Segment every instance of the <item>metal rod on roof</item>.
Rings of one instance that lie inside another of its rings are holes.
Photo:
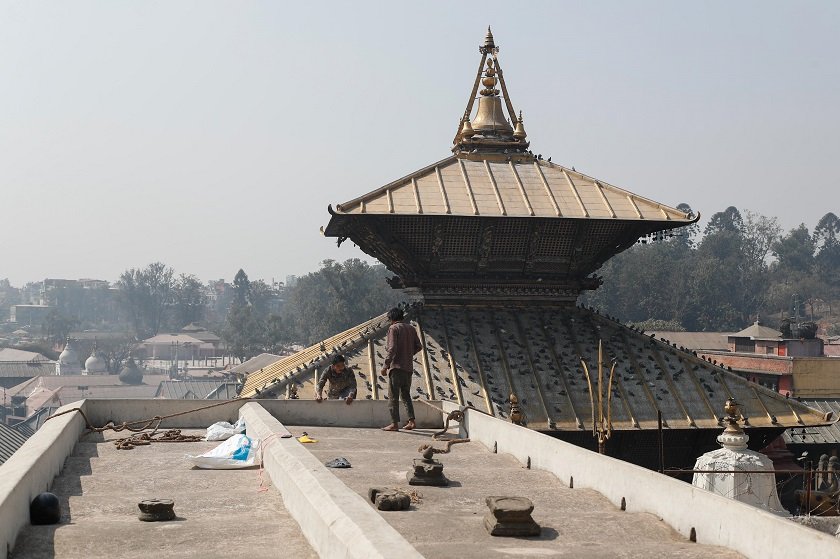
[[[664,473],[665,470],[664,465],[664,450],[663,427],[662,410],[657,410],[658,432],[659,457],[660,467],[660,473]]]

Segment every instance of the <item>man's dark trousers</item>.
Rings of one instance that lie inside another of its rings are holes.
[[[400,422],[399,399],[402,398],[409,420],[415,419],[413,404],[411,397],[410,390],[412,379],[412,372],[398,369],[392,369],[389,374],[389,406],[392,422],[397,425]]]

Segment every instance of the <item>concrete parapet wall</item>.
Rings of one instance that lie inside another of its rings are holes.
[[[286,425],[300,425],[334,427],[377,428],[390,424],[388,401],[382,400],[357,400],[349,405],[340,400],[328,400],[318,403],[313,400],[268,400],[257,400],[270,413]],[[418,428],[442,428],[443,424],[442,414],[439,408],[415,401],[414,408]],[[405,411],[401,404],[401,413],[405,419]]]
[[[49,489],[55,476],[60,472],[67,457],[71,454],[80,435],[85,429],[85,423],[80,413],[71,413],[50,420],[21,446],[0,468],[0,557],[6,558],[13,547],[19,531],[29,523],[29,506],[33,498],[40,493]],[[83,401],[61,407],[56,413],[76,408],[81,408],[86,411],[86,403]]]
[[[285,429],[259,402],[249,402],[241,408],[240,415],[245,418],[248,434],[264,441],[263,454],[263,467],[282,496],[286,508],[299,524],[303,533],[313,548],[321,557],[340,558],[396,558],[405,559],[422,557],[408,541],[386,522],[373,507],[338,479],[295,439],[268,438],[274,433]]]
[[[653,513],[686,537],[690,537],[693,530],[697,542],[728,547],[749,558],[762,559],[789,559],[793,557],[840,557],[840,541],[826,534],[804,527],[760,509],[696,488],[691,485],[626,462],[592,452],[529,429],[512,424],[467,408],[460,435],[482,443],[492,450],[511,454],[524,463],[530,462],[530,468],[550,471],[566,484],[573,482],[574,488],[590,488],[601,493],[618,507],[624,502],[628,511]],[[448,412],[459,407],[445,401],[442,408]]]
[[[281,422],[288,425],[331,426],[362,428],[378,428],[390,422],[387,400],[358,400],[349,405],[341,401],[325,401],[318,403],[313,400],[276,400],[272,399],[250,400],[246,399],[222,401],[163,399],[88,399],[85,411],[91,422],[98,427],[110,421],[117,423],[149,419],[158,416],[168,416],[174,414],[185,414],[162,421],[161,428],[205,428],[215,422],[222,421],[235,422],[243,405],[249,402],[257,402]],[[431,406],[415,402],[415,411],[418,428],[441,428],[443,424],[441,412]],[[208,409],[198,409],[215,404],[221,404]]]
[[[161,424],[161,428],[206,428],[216,422],[223,421],[234,422],[238,419],[239,410],[248,400],[215,401],[209,400],[150,399],[87,399],[85,412],[93,425],[99,427],[111,421],[116,424],[141,420],[147,420],[156,416],[162,417],[177,414],[185,414],[169,419],[164,419]],[[221,404],[211,408],[198,410],[214,404]],[[70,404],[71,408],[77,404]]]

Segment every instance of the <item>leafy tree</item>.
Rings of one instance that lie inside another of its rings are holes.
[[[235,276],[233,284],[234,288],[234,298],[233,305],[244,307],[250,304],[251,292],[251,285],[247,275],[242,268],[240,269]]]
[[[260,331],[259,324],[252,312],[252,308],[248,305],[232,304],[228,313],[222,335],[230,352],[241,361],[247,360],[260,352]]]
[[[289,290],[284,313],[295,338],[306,343],[313,343],[335,334],[386,311],[401,299],[399,292],[388,287],[384,279],[389,275],[383,265],[372,266],[358,259],[350,259],[342,263],[325,259],[320,270],[301,277],[295,287]]]
[[[175,285],[174,270],[159,262],[150,264],[144,269],[132,268],[122,273],[117,283],[117,287],[120,291],[120,307],[128,318],[138,338],[143,339],[156,335],[160,331],[167,309],[172,301]]]
[[[41,327],[42,335],[48,340],[54,344],[58,344],[64,341],[71,331],[78,325],[78,321],[63,315],[57,309],[52,309],[45,318]]]
[[[817,247],[816,261],[822,273],[832,276],[836,279],[840,274],[840,219],[834,213],[830,212],[820,219],[814,231],[814,240]]]
[[[810,273],[813,268],[816,245],[805,224],[800,224],[797,228],[793,229],[786,235],[780,237],[773,245],[773,253],[777,259],[778,268],[785,273]]]
[[[173,321],[172,328],[178,330],[191,323],[201,321],[204,317],[204,312],[208,299],[203,285],[195,275],[181,274],[174,285],[172,311]]]

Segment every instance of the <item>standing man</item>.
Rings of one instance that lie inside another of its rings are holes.
[[[410,391],[413,372],[413,356],[423,348],[414,327],[404,321],[404,312],[399,308],[393,308],[386,314],[391,324],[388,331],[386,348],[387,352],[382,374],[388,376],[389,382],[389,405],[392,423],[382,429],[388,431],[398,431],[400,419],[399,406],[399,399],[402,398],[408,417],[403,429],[410,430],[415,428],[415,416]]]
[[[355,374],[352,370],[346,367],[346,362],[344,356],[339,354],[332,359],[332,363],[320,376],[316,386],[316,402],[320,403],[323,399],[323,390],[327,382],[329,382],[328,399],[344,399],[347,404],[351,404],[356,397],[357,389]]]

